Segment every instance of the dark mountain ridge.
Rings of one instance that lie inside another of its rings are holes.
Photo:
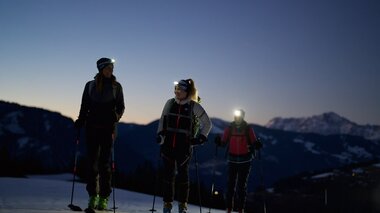
[[[4,169],[1,175],[21,174],[40,173],[52,173],[71,172],[74,160],[76,131],[73,126],[73,120],[58,113],[36,108],[22,106],[17,104],[0,101],[0,147],[1,159],[0,164]],[[326,135],[285,131],[256,125],[250,125],[262,140],[264,144],[261,154],[261,159],[254,160],[248,189],[252,192],[260,181],[260,176],[264,176],[264,185],[269,186],[283,178],[295,175],[307,171],[315,171],[323,169],[340,167],[348,164],[376,159],[380,156],[380,146],[378,141],[368,140],[362,137],[343,134]],[[133,174],[136,170],[147,163],[156,168],[160,165],[159,152],[159,147],[155,142],[158,120],[145,125],[119,123],[118,128],[118,136],[115,142],[115,159],[117,171],[122,174]],[[213,170],[216,170],[216,187],[223,190],[226,179],[226,167],[225,148],[216,148],[213,142],[216,134],[221,134],[223,129],[228,126],[229,122],[214,118],[212,120],[214,126],[207,143],[196,148],[199,166],[199,174],[204,185],[211,184]],[[79,164],[83,166],[85,161],[85,146],[83,134],[81,134]],[[191,176],[194,180],[195,168],[194,158],[191,163]],[[263,168],[263,175],[259,168]]]

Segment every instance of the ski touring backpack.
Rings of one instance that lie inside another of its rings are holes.
[[[88,91],[88,92],[91,97],[91,94],[92,90],[96,87],[95,82],[95,80],[91,80],[93,81],[90,81]],[[116,99],[117,89],[116,85],[112,84],[113,90],[113,97],[115,101]]]
[[[190,125],[188,130],[181,131],[179,132],[185,133],[191,138],[195,138],[199,136],[200,132],[201,125],[199,117],[197,116],[193,113],[193,109],[195,102],[196,101],[191,100],[189,104],[190,106],[190,115],[186,117],[190,118]],[[175,102],[175,101],[174,97],[171,101],[171,105],[170,107],[171,109]],[[166,127],[167,129],[171,129],[172,128]],[[179,130],[175,130],[173,131],[177,131]],[[167,123],[166,121],[165,123]]]
[[[231,123],[228,128],[229,128],[229,133],[227,141],[227,147],[225,151],[225,156],[226,158],[229,152],[231,136],[233,136],[233,132],[236,127],[235,127],[233,123]],[[252,142],[249,135],[249,128],[250,128],[248,124],[244,127],[244,135],[246,138],[247,143],[250,144],[250,142]],[[251,153],[253,154],[253,157],[255,157],[255,153]]]

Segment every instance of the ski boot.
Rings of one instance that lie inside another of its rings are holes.
[[[98,210],[103,210],[107,209],[108,203],[108,197],[102,197],[102,195],[99,199],[97,207]]]
[[[181,213],[186,213],[187,211],[187,203],[185,202],[181,203],[179,203],[178,206],[178,212]]]
[[[226,211],[226,213],[232,213],[232,208],[227,208]]]
[[[164,202],[163,213],[171,213],[172,207],[172,203],[170,202]]]
[[[92,195],[94,196],[90,196],[88,203],[88,208],[91,209],[95,209],[97,207],[99,200],[99,196],[97,195]]]

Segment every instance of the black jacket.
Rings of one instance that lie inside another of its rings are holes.
[[[125,107],[124,102],[122,87],[120,83],[114,82],[110,79],[103,79],[103,90],[99,92],[96,88],[95,80],[87,82],[82,96],[82,100],[79,118],[85,120],[87,126],[95,127],[100,128],[105,128],[114,127],[115,123],[119,121],[124,112]]]

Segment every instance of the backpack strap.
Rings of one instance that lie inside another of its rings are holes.
[[[179,130],[181,131],[175,130],[178,132],[184,133],[191,137],[189,138],[192,139],[196,137],[199,131],[199,128],[197,128],[194,132],[194,123],[196,115],[195,116],[193,111],[195,102],[196,101],[191,100],[189,104],[190,104],[190,116],[186,116],[178,115],[179,116],[186,117],[190,118],[190,126],[188,131],[186,130]],[[170,129],[172,129],[167,126],[168,124],[166,120],[168,119],[166,118],[169,113],[164,116],[164,127],[166,130]],[[171,104],[169,108],[171,109],[175,102],[175,98],[172,98],[171,100]]]
[[[89,91],[89,95],[91,95],[91,93],[94,87],[96,87],[95,82],[95,80],[91,80],[93,81],[90,81],[88,91]],[[114,100],[116,100],[117,94],[117,90],[118,88],[116,84],[112,84],[113,92],[113,96]]]
[[[194,122],[198,122],[196,118],[196,114],[195,116],[193,109],[194,111],[194,107],[195,101],[191,100],[190,101],[190,126],[191,138],[189,139],[196,138],[199,132],[199,125],[196,123]],[[194,129],[195,128],[197,129]]]
[[[116,100],[117,94],[117,90],[118,88],[115,82],[114,84],[113,82],[112,86],[113,90],[113,94],[114,100]]]
[[[170,99],[170,103],[171,105],[167,108],[165,108],[165,112],[163,113],[165,113],[163,119],[164,119],[163,124],[163,128],[164,130],[168,130],[169,126],[168,128],[168,123],[167,119],[169,118],[167,118],[170,113],[170,111],[175,102],[175,98],[171,98],[173,99]]]
[[[225,156],[226,158],[229,150],[230,142],[230,141],[232,133],[233,129],[234,130],[235,127],[232,122],[228,128],[229,128],[229,133],[227,141],[227,147],[225,152]],[[247,145],[251,145],[251,143],[249,142],[251,142],[249,134],[249,128],[250,128],[248,124],[244,126],[245,130],[245,136],[247,140]]]

